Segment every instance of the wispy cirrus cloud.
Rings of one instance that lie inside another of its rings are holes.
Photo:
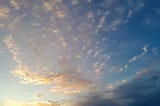
[[[142,49],[144,51],[142,52],[138,55],[136,55],[129,59],[127,63],[122,66],[119,70],[120,71],[127,71],[129,67],[129,64],[131,64],[135,62],[139,59],[143,57],[148,51],[148,45],[145,44]]]
[[[135,61],[143,56],[147,53],[148,49],[147,50],[148,46],[149,45],[145,45],[142,49],[143,51],[140,55],[134,56],[130,59],[129,58],[128,62],[131,63]]]

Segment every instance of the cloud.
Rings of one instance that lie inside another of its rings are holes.
[[[20,7],[19,2],[16,2],[16,0],[11,0],[9,1],[11,5],[11,7],[12,5],[14,9],[20,9]]]
[[[62,106],[57,102],[48,101],[46,102],[36,102],[38,101],[30,102],[19,102],[12,100],[7,100],[9,101],[5,102],[3,106]]]
[[[78,0],[72,0],[72,4],[74,5],[78,4]]]
[[[152,53],[156,55],[158,55],[160,51],[158,47],[154,47],[153,49],[152,47]]]
[[[129,58],[128,62],[131,63],[135,61],[143,56],[147,53],[148,49],[147,50],[148,46],[149,45],[145,45],[142,49],[143,51],[140,55],[134,56],[130,59]]]
[[[119,87],[114,90],[114,92],[118,97],[118,95],[122,98],[128,98],[132,99],[136,101],[137,101],[139,97],[140,98],[144,96],[148,96],[153,93],[158,91],[160,86],[159,83],[160,80],[159,75],[160,75],[159,66],[158,64],[151,66],[137,72],[135,76],[128,81],[128,82],[124,84],[119,86]],[[123,90],[124,89],[126,90]]]
[[[67,12],[67,8],[65,8],[65,6],[61,0],[56,0],[52,1],[47,1],[43,3],[43,6],[45,11],[52,14],[57,17],[61,19],[65,17],[66,13],[64,12]],[[58,7],[55,7],[55,5],[58,5]]]
[[[135,3],[135,6],[131,8],[128,12],[127,17],[130,18],[134,12],[138,11],[140,9],[145,6],[144,2],[140,2],[142,1]]]
[[[10,52],[11,52],[13,56],[13,60],[15,60],[18,64],[22,64],[22,63],[19,57],[20,52],[19,48],[15,43],[15,42],[12,37],[12,35],[10,35],[6,37],[3,41],[8,48]]]
[[[124,23],[128,22],[128,20],[133,16],[131,15],[135,13],[139,10],[143,7],[144,7],[144,4],[146,4],[142,1],[137,1],[133,0],[125,2],[119,2],[119,0],[115,1],[107,0],[103,2],[100,2],[103,4],[99,4],[103,7],[109,9],[107,10],[108,12],[106,13],[110,13],[106,15],[106,19],[104,24],[103,22],[103,28],[102,26],[101,30],[109,31],[118,29],[117,28],[117,27]],[[102,14],[105,15],[105,12]]]
[[[148,45],[144,45],[143,49],[142,47],[143,52],[142,52],[138,55],[133,56],[133,57],[128,60],[128,63],[124,64],[119,70],[120,71],[127,71],[129,67],[128,66],[130,62],[130,64],[134,62],[135,62],[139,59],[143,57],[148,51]]]
[[[103,55],[101,55],[101,51],[93,46],[96,34],[92,32],[94,32],[94,23],[91,22],[80,13],[78,18],[75,18],[74,14],[80,10],[74,9],[73,13],[68,11],[68,5],[58,1],[51,1],[41,2],[35,1],[39,7],[34,6],[30,1],[22,1],[20,7],[27,10],[33,7],[31,11],[26,11],[22,14],[17,12],[15,9],[11,10],[20,15],[11,14],[9,18],[15,20],[9,24],[10,28],[6,28],[11,35],[7,35],[4,40],[4,42],[9,51],[12,55],[12,57],[16,64],[14,68],[12,68],[11,72],[13,76],[20,78],[20,81],[24,84],[41,85],[45,86],[50,85],[50,90],[54,93],[70,94],[74,94],[83,92],[89,92],[92,85],[96,85],[95,84],[94,80],[99,76],[102,71],[104,67],[104,63],[98,63],[97,67],[92,67],[97,60],[97,58],[104,61]],[[102,24],[106,17],[102,17],[100,24]],[[11,1],[12,5],[16,5],[17,1]],[[91,54],[86,55],[90,49],[93,50]],[[90,62],[91,65],[91,66],[86,65]],[[86,48],[82,50],[83,46]],[[95,61],[89,61],[93,59]],[[64,14],[68,14],[67,16]]]
[[[87,87],[91,86],[91,82],[82,78],[82,77],[77,74],[78,75],[71,73],[67,73],[67,72],[56,74],[48,73],[42,74],[35,72],[31,72],[27,66],[23,65],[21,66],[19,66],[14,69],[11,73],[15,76],[17,76],[22,79],[22,83],[26,84],[30,83],[28,84],[39,85],[50,84],[54,84],[54,85],[51,89],[52,92],[56,93],[71,94],[75,93],[79,93],[83,90],[89,90],[89,88]]]
[[[76,104],[76,106],[118,106],[116,102],[115,104],[115,101],[103,99],[102,97],[97,95],[98,96],[91,97],[90,99],[80,103]]]
[[[158,92],[160,91],[160,77],[159,64],[154,64],[138,72],[137,73],[134,78],[129,81],[125,84],[118,87],[114,92],[115,94],[121,98],[124,98],[132,100],[132,102],[129,102],[127,106],[139,106],[143,104],[147,104],[146,105],[147,106],[151,106],[155,104],[154,101],[156,101],[157,102],[156,98],[159,98],[160,96]],[[149,104],[146,103],[148,103],[148,100],[154,100],[149,102],[151,103]],[[144,99],[145,98],[147,99]]]
[[[4,7],[0,7],[0,19],[7,18],[8,17],[8,13],[11,11],[9,9]]]
[[[123,83],[119,83],[118,85],[114,87],[114,89],[110,91],[106,91],[98,94],[99,95],[93,93],[89,98],[88,96],[88,100],[87,100],[77,103],[77,106],[143,106],[141,105],[150,106],[154,106],[152,105],[158,106],[160,103],[158,100],[159,96],[160,98],[160,92],[159,94],[160,88],[160,70],[159,72],[160,65],[158,64],[154,64],[150,66],[145,68],[144,69],[137,72],[134,76]],[[112,96],[107,96],[110,95]]]
[[[23,84],[40,85],[46,86],[49,85],[49,89],[54,93],[71,94],[75,94],[88,93],[92,90],[97,87],[100,81],[100,78],[103,73],[106,64],[110,56],[104,53],[105,49],[100,48],[101,44],[105,42],[105,38],[103,38],[102,42],[96,42],[99,31],[108,31],[115,30],[127,18],[129,17],[125,17],[126,11],[131,9],[132,6],[136,8],[136,0],[131,7],[128,4],[128,2],[121,2],[110,0],[98,2],[98,4],[91,0],[83,1],[73,0],[67,3],[61,0],[47,0],[43,1],[35,0],[33,3],[29,0],[24,0],[20,2],[14,0],[10,0],[10,8],[12,8],[11,14],[8,19],[4,26],[9,34],[4,40],[4,41],[16,64],[11,72],[14,76],[18,77]],[[6,16],[10,11],[4,8],[3,11],[0,11],[0,18]],[[144,53],[140,54],[143,55],[147,52],[147,48],[143,48]],[[138,56],[130,60],[133,61],[139,58],[141,58]],[[128,64],[123,67],[128,69]],[[102,11],[99,7],[105,8]]]
[[[60,39],[61,43],[64,48],[67,48],[68,45],[67,44],[64,38],[65,37],[60,37]]]
[[[102,28],[104,23],[106,19],[106,17],[104,16],[102,17],[101,17],[98,25],[97,28],[96,32],[98,32],[98,30]]]
[[[42,85],[46,85],[50,84],[55,85],[51,87],[50,90],[55,93],[72,94],[79,93],[83,90],[89,91],[89,88],[92,84],[92,80],[90,80],[81,75],[83,73],[78,73],[78,68],[74,68],[71,62],[69,62],[70,57],[68,56],[64,57],[62,56],[59,63],[60,63],[58,67],[62,68],[61,69],[61,71],[59,72],[53,68],[53,70],[51,71],[47,69],[49,68],[45,66],[41,66],[39,63],[35,63],[37,64],[37,68],[33,68],[33,71],[32,68],[31,64],[27,64],[22,58],[24,57],[21,57],[23,52],[22,53],[22,48],[20,48],[17,44],[14,39],[15,36],[9,35],[4,39],[4,42],[13,56],[13,59],[18,65],[11,71],[12,75],[16,76],[20,78],[22,83],[25,84]],[[65,42],[63,38],[62,40],[62,46],[66,47],[63,44]],[[42,72],[45,71],[45,73]],[[37,70],[38,68],[38,72]],[[23,44],[22,45],[23,47]],[[40,70],[42,71],[39,71]]]
[[[49,11],[53,9],[52,5],[50,3],[46,2],[45,1],[44,6],[46,11]]]

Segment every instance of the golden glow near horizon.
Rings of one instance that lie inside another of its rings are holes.
[[[5,102],[4,105],[5,106],[59,106],[61,105],[56,102],[48,102],[50,101],[46,102],[36,102],[38,101],[30,102],[18,102],[13,100],[9,100]]]

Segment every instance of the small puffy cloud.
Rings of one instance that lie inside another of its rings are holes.
[[[91,0],[85,0],[90,3],[93,1]]]
[[[122,67],[121,67],[119,71],[127,71],[128,69],[128,64],[126,64]]]
[[[0,19],[3,18],[4,18],[8,17],[8,13],[11,11],[9,9],[4,7],[0,7]]]
[[[104,64],[103,63],[95,62],[93,65],[93,70],[95,70],[95,72],[98,76],[99,75],[101,74],[104,67]]]
[[[159,48],[155,47],[153,48],[152,49],[152,53],[156,55],[158,55],[160,51]]]
[[[93,12],[90,11],[87,15],[88,19],[90,19],[94,17]]]
[[[78,4],[78,0],[72,0],[72,5],[74,5]]]
[[[52,5],[50,3],[46,2],[45,1],[44,6],[46,11],[49,11],[53,9]]]
[[[56,13],[57,17],[60,18],[64,18],[66,14],[65,13],[63,10],[57,10]]]
[[[20,9],[20,7],[19,2],[18,2],[15,0],[10,0],[11,7],[12,5],[14,9]]]
[[[51,32],[56,33],[61,32],[57,29],[52,29],[54,30]]]
[[[68,47],[68,44],[66,42],[64,37],[60,37],[60,40],[63,47],[66,48]]]
[[[142,48],[145,53],[148,51],[147,47],[148,49],[148,45],[146,45]]]

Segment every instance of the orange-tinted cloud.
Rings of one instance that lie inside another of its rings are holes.
[[[8,13],[11,11],[9,9],[4,7],[0,7],[0,19],[3,18],[4,18],[8,17]]]

